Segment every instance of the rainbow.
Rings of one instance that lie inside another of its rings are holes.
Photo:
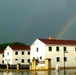
[[[74,15],[63,27],[57,37],[57,39],[63,38],[62,37],[73,24],[76,20],[76,15]]]

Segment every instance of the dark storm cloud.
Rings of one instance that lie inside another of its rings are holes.
[[[72,16],[76,14],[76,0],[36,0],[38,1],[34,0],[1,0],[0,3],[0,36],[1,34],[0,38],[0,42],[2,43],[7,42],[19,41],[29,44],[31,44],[35,39],[40,37],[41,38],[48,38],[50,36],[54,37],[55,39],[59,33],[61,29],[67,22]],[[71,33],[71,35],[68,35],[63,38],[66,38],[71,39],[67,36],[71,36],[75,34]],[[75,28],[74,24],[72,28]],[[70,37],[74,39],[76,38],[72,37]],[[69,32],[67,33],[69,34]]]

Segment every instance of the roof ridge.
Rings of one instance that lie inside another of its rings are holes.
[[[39,38],[37,39],[46,40],[52,40],[63,41],[76,41],[76,40],[71,40],[59,39],[49,39],[43,38]]]
[[[25,50],[26,49],[30,50],[30,46],[10,46],[11,48],[15,50],[16,49],[21,50]]]
[[[41,41],[46,44],[65,44],[72,45],[76,45],[76,40],[65,40],[53,39],[38,39]]]

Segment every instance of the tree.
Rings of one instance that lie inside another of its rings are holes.
[[[11,46],[28,46],[26,44],[18,42],[14,42],[12,43],[8,43],[0,44],[0,50],[5,50],[5,49],[8,45]]]

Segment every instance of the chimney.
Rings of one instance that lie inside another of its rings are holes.
[[[49,37],[49,40],[53,40],[53,38],[51,37]]]

